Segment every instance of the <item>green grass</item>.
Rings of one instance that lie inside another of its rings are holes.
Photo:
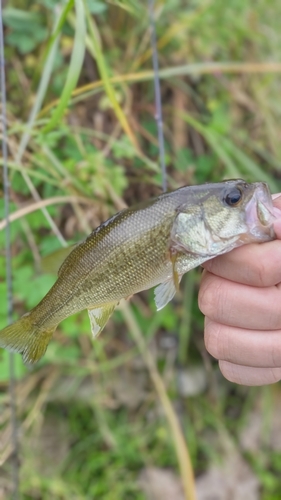
[[[200,273],[196,271],[186,277],[174,302],[156,314],[151,291],[134,298],[128,309],[118,310],[98,341],[91,342],[87,313],[76,314],[61,324],[42,361],[29,372],[16,355],[18,417],[20,423],[21,493],[23,499],[64,499],[145,500],[138,478],[143,467],[154,466],[173,469],[179,475],[191,455],[195,477],[224,460],[227,442],[246,459],[261,482],[261,499],[272,500],[280,497],[281,455],[273,447],[267,432],[258,455],[243,449],[239,435],[255,410],[259,415],[264,426],[269,429],[280,394],[279,386],[265,390],[239,388],[218,377],[217,363],[207,355],[203,346],[203,319],[196,304]],[[122,208],[161,192],[161,175],[158,163],[157,133],[154,117],[153,75],[146,3],[132,0],[113,1],[83,0],[54,1],[8,0],[4,10],[7,69],[9,164],[11,187],[11,211],[16,217],[11,224],[13,267],[14,318],[34,307],[56,278],[41,272],[41,257],[68,243],[79,241],[103,220]],[[267,181],[273,192],[280,191],[281,148],[279,139],[281,118],[280,95],[280,1],[260,0],[254,4],[246,0],[184,2],[179,0],[157,1],[156,17],[169,188],[232,177]],[[1,474],[7,483],[7,499],[11,490],[8,394],[8,354],[0,351],[0,443]],[[191,366],[204,367],[208,375],[207,387],[195,396],[182,397],[177,382],[179,368],[185,370]],[[0,228],[0,296],[5,297],[4,230]],[[0,328],[6,325],[6,303],[0,300]],[[37,203],[29,214],[23,215],[25,204]],[[4,204],[0,198],[0,218],[4,216]]]

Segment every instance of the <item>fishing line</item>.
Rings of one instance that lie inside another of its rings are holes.
[[[159,148],[159,157],[161,169],[162,177],[162,186],[164,193],[167,189],[167,177],[165,159],[165,149],[163,129],[162,109],[161,94],[159,72],[158,54],[157,47],[156,31],[155,27],[154,8],[154,0],[148,0],[149,16],[150,21],[151,39],[152,56],[154,75],[154,83],[155,99],[156,111],[155,118],[157,125]]]
[[[13,304],[12,285],[11,245],[11,238],[9,218],[9,206],[10,202],[9,197],[8,158],[7,143],[7,126],[6,103],[5,68],[4,43],[2,8],[2,3],[0,0],[0,80],[1,102],[2,141],[3,171],[4,202],[6,223],[5,234],[6,277],[7,291],[7,312],[8,324],[12,323]],[[9,353],[9,386],[11,417],[11,427],[12,429],[11,438],[13,450],[11,455],[12,459],[12,481],[13,485],[12,498],[15,500],[19,499],[19,457],[18,434],[18,429],[16,413],[15,378],[15,372],[14,353]]]

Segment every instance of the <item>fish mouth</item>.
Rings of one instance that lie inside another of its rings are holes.
[[[272,200],[267,184],[263,183],[258,183],[255,188],[250,200],[246,206],[246,218],[247,222],[250,226],[258,224],[265,226],[271,225],[275,219],[273,211],[273,205]]]
[[[258,200],[256,206],[257,217],[262,226],[267,226],[273,223],[273,222],[275,218],[273,211],[273,207],[270,207],[265,203],[261,200]]]
[[[271,194],[266,183],[258,182],[254,184],[254,189],[251,198],[245,207],[245,222],[252,237],[257,241],[268,241],[276,238],[274,228],[274,223],[276,220],[281,218],[281,210],[273,206]]]

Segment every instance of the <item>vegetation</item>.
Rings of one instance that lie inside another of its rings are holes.
[[[142,500],[146,497],[139,478],[142,470],[153,466],[173,470],[180,475],[190,454],[195,476],[199,477],[234,454],[247,463],[258,480],[261,500],[280,499],[281,451],[275,445],[280,437],[274,418],[281,396],[280,386],[252,389],[231,385],[219,375],[217,363],[206,354],[203,344],[203,318],[196,305],[200,270],[186,275],[177,298],[159,313],[155,313],[152,291],[140,294],[116,312],[99,339],[92,343],[86,311],[68,318],[60,326],[43,359],[30,371],[23,365],[20,356],[16,356],[17,388],[17,411],[20,428],[20,490],[23,499],[65,499]],[[6,45],[9,168],[11,192],[14,317],[18,317],[37,304],[55,280],[55,275],[42,272],[45,256],[64,245],[79,241],[103,220],[122,208],[161,192],[161,174],[159,166],[148,11],[146,3],[133,0],[7,0],[3,14]],[[273,192],[280,192],[281,156],[280,128],[281,118],[280,89],[281,3],[277,0],[251,2],[247,0],[168,0],[156,2],[155,14],[157,31],[169,188],[232,177],[268,181]],[[8,499],[12,490],[9,394],[9,355],[0,351],[0,464],[1,492]],[[0,328],[7,324],[5,272],[5,246],[3,190],[0,204]],[[249,446],[242,437],[251,429],[254,418],[258,419],[260,432]]]

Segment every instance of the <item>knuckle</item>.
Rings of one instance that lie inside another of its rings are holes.
[[[220,357],[220,351],[219,347],[220,341],[220,333],[221,327],[220,325],[209,320],[205,322],[204,339],[205,345],[207,350],[214,358],[219,359]]]
[[[270,343],[270,355],[271,363],[270,367],[278,369],[279,367],[281,370],[281,344],[279,340],[280,331],[276,332],[279,338],[277,340],[275,334],[274,337]]]
[[[279,301],[275,301],[268,305],[267,316],[267,320],[269,329],[273,330],[277,330],[281,329],[281,315],[279,310],[280,309],[276,307],[277,302],[279,305]],[[275,355],[277,355],[276,352]]]
[[[268,262],[266,258],[266,255],[262,254],[261,254],[259,259],[257,260],[259,261],[253,261],[253,270],[254,272],[259,286],[266,287],[268,284]]]
[[[219,304],[221,292],[221,280],[213,275],[206,273],[202,281],[200,286],[198,298],[198,302],[199,308],[204,315],[214,319]]]
[[[205,323],[204,337],[205,345],[207,350],[214,358],[225,361],[231,362],[233,358],[233,354],[234,350],[229,329],[226,325],[212,321],[207,319]]]

